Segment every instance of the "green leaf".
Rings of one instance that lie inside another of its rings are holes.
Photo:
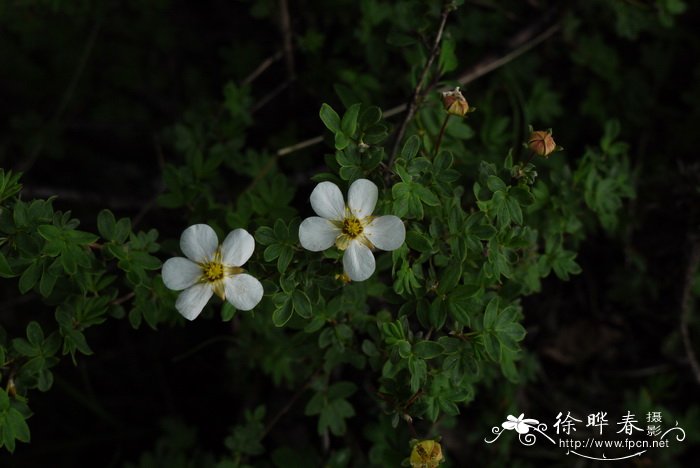
[[[255,234],[255,238],[260,244],[265,245],[269,245],[275,242],[276,238],[274,232],[272,228],[267,226],[262,226],[256,230]]]
[[[349,397],[354,394],[357,390],[357,385],[351,382],[347,381],[340,381],[342,382],[337,382],[329,386],[327,393],[327,398],[330,400],[340,399],[344,399]]]
[[[119,243],[124,243],[128,238],[131,231],[131,221],[127,218],[121,218],[117,223],[114,230],[112,241]]]
[[[265,261],[270,262],[279,257],[280,253],[282,252],[283,246],[278,243],[273,243],[266,248],[263,255]]]
[[[372,126],[380,121],[382,116],[381,108],[375,106],[371,106],[364,109],[360,115],[358,123],[360,129],[364,131],[366,129]]]
[[[63,231],[57,227],[52,225],[41,225],[37,227],[38,233],[45,239],[48,241],[62,239],[63,235]]]
[[[439,294],[445,294],[453,289],[460,281],[462,273],[462,263],[456,260],[451,262],[444,270],[441,276],[437,290]]]
[[[514,198],[509,196],[506,199],[505,203],[509,213],[511,219],[517,224],[521,225],[523,222],[523,218],[522,211],[519,204]]]
[[[40,351],[37,346],[33,346],[26,340],[22,338],[16,338],[12,340],[12,345],[15,350],[20,354],[27,357],[31,357],[39,355]]]
[[[230,302],[224,300],[221,310],[221,315],[222,321],[227,322],[231,321],[236,314],[237,310]]]
[[[44,269],[41,279],[39,283],[39,291],[42,296],[46,297],[50,296],[53,291],[56,282],[58,277],[48,269]]]
[[[103,238],[107,240],[113,240],[114,233],[116,226],[116,220],[113,214],[110,210],[104,209],[99,212],[97,220],[97,225],[98,231]]]
[[[429,238],[422,234],[414,230],[412,230],[406,233],[406,242],[411,249],[419,252],[424,253],[432,251],[432,244]]]
[[[278,257],[277,266],[279,272],[284,273],[292,260],[293,259],[294,251],[291,247],[287,246],[283,246]]]
[[[14,439],[27,443],[30,441],[30,433],[29,428],[23,415],[15,408],[10,408],[6,416],[6,423],[9,427],[14,435]]]
[[[43,343],[44,339],[44,334],[40,326],[37,322],[33,321],[28,324],[26,331],[26,334],[28,339],[31,344],[38,347]]]
[[[418,153],[421,147],[422,143],[421,138],[417,135],[411,135],[405,143],[401,152],[401,155],[407,162],[414,158]]]
[[[27,293],[28,291],[32,289],[38,280],[41,273],[41,267],[36,259],[23,273],[20,277],[18,287],[19,285],[19,291],[23,294]]]
[[[297,289],[293,294],[292,299],[294,310],[297,314],[303,318],[308,319],[312,317],[312,308],[310,300],[306,293]]]
[[[498,297],[496,296],[489,302],[486,308],[483,321],[484,329],[490,330],[494,328],[496,321],[498,311],[499,303]]]
[[[350,138],[356,133],[358,116],[361,107],[361,103],[356,103],[349,107],[342,119],[341,125],[341,129],[343,133]]]
[[[496,192],[500,190],[505,190],[507,186],[506,185],[503,181],[503,180],[498,177],[494,175],[490,175],[487,180],[487,185],[490,190],[494,192]]]
[[[339,132],[340,128],[340,118],[338,114],[327,103],[323,103],[319,112],[319,116],[326,127],[334,133]]]
[[[433,341],[421,341],[414,344],[413,349],[415,355],[423,359],[432,359],[442,354],[444,350],[442,346],[438,343]]]
[[[429,206],[439,206],[440,202],[439,198],[431,191],[426,187],[420,184],[414,183],[412,186],[412,191],[421,199],[423,203]]]
[[[274,325],[278,327],[282,327],[290,320],[292,316],[294,311],[291,299],[287,298],[283,303],[276,308],[272,315],[272,320]]]
[[[9,278],[15,276],[4,255],[1,251],[0,254],[0,277],[7,278]]]
[[[10,402],[9,397],[5,390],[1,387],[0,388],[0,412],[7,410],[10,406]]]
[[[344,133],[340,132],[339,132],[335,134],[335,147],[337,150],[341,150],[345,148],[349,145],[350,141],[350,140]]]

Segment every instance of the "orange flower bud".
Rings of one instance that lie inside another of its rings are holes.
[[[552,136],[551,131],[532,131],[528,139],[528,148],[541,157],[548,158],[553,152],[557,150],[557,146]]]
[[[444,107],[449,114],[455,115],[463,117],[468,113],[470,109],[468,103],[462,94],[458,86],[452,91],[447,91],[442,93],[442,98]]]
[[[443,462],[443,456],[440,444],[434,440],[422,440],[413,445],[409,461],[412,468],[436,468]]]

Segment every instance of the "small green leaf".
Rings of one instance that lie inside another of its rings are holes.
[[[294,310],[297,314],[303,318],[308,319],[312,317],[312,308],[310,300],[306,293],[297,289],[293,294],[292,299]]]
[[[26,331],[26,334],[29,341],[33,346],[38,347],[43,343],[44,339],[44,334],[40,326],[37,322],[33,321],[28,324]]]
[[[293,259],[294,251],[291,247],[287,246],[283,246],[278,257],[277,266],[279,272],[284,273],[292,260]]]
[[[442,354],[444,350],[442,346],[438,343],[433,341],[421,341],[414,344],[413,350],[415,355],[423,359],[432,359]]]
[[[18,287],[19,285],[19,290],[23,295],[33,288],[39,278],[41,271],[41,267],[36,259],[23,273],[20,277]]]
[[[416,231],[412,230],[406,233],[406,242],[411,249],[422,253],[430,252],[432,249],[432,244],[429,238],[422,234]]]
[[[505,190],[506,189],[506,185],[503,181],[503,180],[498,177],[494,175],[490,175],[487,180],[487,185],[490,190],[494,192],[501,190]]]
[[[337,150],[341,150],[345,148],[349,145],[350,141],[350,140],[344,133],[340,132],[339,132],[335,134],[335,147]]]
[[[341,127],[342,132],[348,137],[351,138],[355,133],[357,126],[358,115],[361,107],[361,103],[357,103],[350,106],[342,118]]]
[[[1,251],[0,254],[0,277],[7,278],[9,278],[15,276],[4,255]]]
[[[272,315],[272,320],[274,325],[278,327],[284,326],[291,318],[294,310],[292,304],[292,299],[287,298],[283,303],[276,308]]]
[[[255,238],[260,244],[265,245],[269,245],[275,242],[276,238],[274,232],[272,228],[267,226],[262,226],[256,230],[255,234]]]
[[[340,118],[338,114],[328,104],[324,103],[321,107],[319,114],[320,117],[325,126],[334,133],[337,133],[340,129]]]
[[[360,115],[358,122],[358,124],[361,130],[364,130],[372,126],[380,121],[382,116],[381,108],[375,106],[371,106],[364,109]]]
[[[401,155],[407,162],[414,158],[418,153],[420,149],[422,144],[421,139],[418,135],[411,135],[405,143],[401,152]]]
[[[440,278],[437,292],[440,294],[445,294],[453,289],[460,281],[462,273],[462,267],[461,262],[456,260],[451,262],[444,270]]]
[[[483,322],[484,328],[488,330],[493,329],[496,322],[499,304],[498,297],[494,297],[488,304],[485,311],[484,318]]]
[[[107,240],[112,240],[116,226],[116,220],[113,214],[110,210],[104,209],[99,212],[97,220],[97,225],[98,231],[103,238]]]

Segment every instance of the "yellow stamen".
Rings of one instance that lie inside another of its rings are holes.
[[[203,279],[208,282],[214,282],[223,279],[224,275],[224,268],[223,264],[219,262],[214,261],[202,264]]]
[[[363,228],[362,223],[357,218],[353,217],[348,217],[343,220],[342,229],[343,234],[347,235],[350,239],[354,239],[363,233]]]

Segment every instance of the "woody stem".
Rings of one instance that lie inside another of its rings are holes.
[[[450,113],[447,113],[437,138],[434,155],[436,156],[438,154],[443,136],[449,119],[451,115]]]

